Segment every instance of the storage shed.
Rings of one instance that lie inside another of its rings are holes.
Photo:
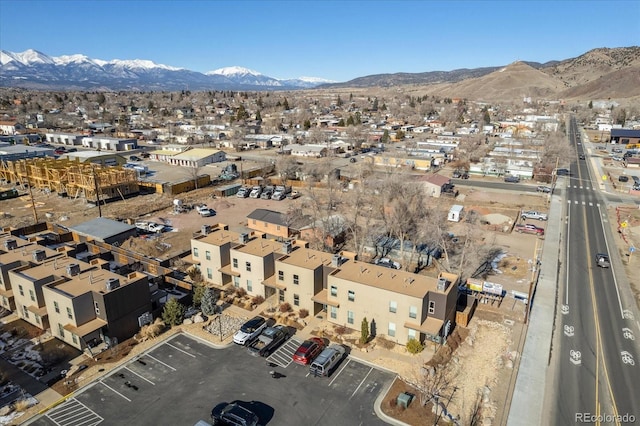
[[[453,205],[450,209],[449,213],[448,214],[448,221],[456,222],[460,221],[463,210],[463,206],[461,205]]]

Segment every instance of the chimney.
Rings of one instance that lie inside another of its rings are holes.
[[[66,271],[69,276],[75,276],[79,274],[80,274],[80,265],[77,263],[70,263],[67,267]]]
[[[119,279],[117,278],[110,278],[106,280],[106,290],[109,291],[116,289],[119,287],[120,287]]]
[[[342,262],[342,258],[339,254],[335,254],[332,256],[331,265],[331,266],[337,268],[341,266]]]
[[[13,250],[17,248],[18,247],[17,242],[17,240],[13,239],[6,239],[4,243],[5,248],[8,250]]]
[[[292,250],[292,242],[290,241],[284,241],[282,245],[282,252],[285,254],[290,254]]]
[[[210,233],[210,225],[205,225],[207,224],[203,225],[202,224],[201,230],[201,234],[206,236],[207,235]]]
[[[32,253],[33,260],[37,262],[41,262],[45,260],[46,258],[46,253],[44,250],[38,249],[39,250],[34,250]]]
[[[239,243],[242,244],[247,244],[249,240],[249,234],[245,233],[241,233],[239,237]]]

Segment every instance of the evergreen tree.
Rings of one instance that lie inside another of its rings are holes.
[[[183,320],[185,311],[185,306],[183,305],[174,298],[172,298],[165,303],[162,314],[162,318],[165,323],[169,326],[173,326],[181,324]]]
[[[381,138],[381,142],[384,143],[388,143],[390,139],[389,133],[388,130],[385,129],[385,130]]]
[[[353,116],[350,115],[347,120],[346,124],[348,125],[346,126],[353,126],[354,124],[354,120]]]
[[[308,120],[305,120],[303,126],[305,130],[309,130],[311,128],[311,124],[310,120],[306,119]]]
[[[284,98],[283,105],[284,110],[289,110],[290,108],[288,102],[286,98]]]
[[[588,105],[589,110],[590,109],[593,109],[593,103],[591,100]]]
[[[193,294],[193,305],[197,307],[198,306],[200,306],[203,296],[206,290],[206,288],[202,283],[198,283],[194,285]]]
[[[208,316],[216,313],[217,306],[216,305],[216,299],[214,290],[210,288],[207,288],[203,296],[201,304],[201,309],[203,314]]]
[[[485,111],[484,114],[483,120],[486,125],[490,124],[491,120],[491,119],[490,115],[488,111]]]
[[[362,124],[361,118],[361,114],[360,112],[356,112],[355,115],[355,124],[359,125]]]
[[[372,111],[377,111],[378,109],[378,100],[376,97],[373,102],[372,109]]]
[[[362,321],[361,326],[361,333],[360,342],[361,344],[365,344],[368,342],[369,338],[369,325],[367,320],[365,316]]]
[[[344,119],[342,118],[341,118],[338,123],[339,128],[340,127],[344,127],[345,125]]]
[[[260,110],[257,110],[256,115],[256,121],[262,121]]]

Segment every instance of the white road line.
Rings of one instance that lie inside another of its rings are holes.
[[[619,304],[620,311],[622,319],[624,320],[624,311],[622,305],[617,281],[615,275],[614,268],[609,268],[612,274],[612,276],[614,281],[614,285],[616,292]],[[607,239],[604,225],[601,221],[602,231],[603,229],[603,234],[605,237],[605,244],[607,248],[607,253],[611,253]],[[601,212],[599,208],[599,213],[601,217],[602,215],[602,210]]]
[[[569,233],[571,228],[570,223],[571,220],[570,209],[567,215],[566,239],[565,245],[566,247],[566,259],[569,259],[569,246],[570,248],[569,240],[570,242]],[[569,298],[569,280],[570,268],[566,268],[566,272],[565,295],[565,305],[569,306],[568,296]]]
[[[164,343],[167,345],[190,356],[194,358],[196,358],[196,356],[175,346],[169,343]]]
[[[155,383],[147,379],[141,375],[132,370],[127,367],[125,367],[125,369],[137,376],[144,380],[153,385],[155,385]]]
[[[328,386],[331,386],[333,383],[337,378],[340,374],[346,367],[350,361],[350,359],[347,359],[347,363],[346,361],[340,370],[333,378],[330,382]]]
[[[109,386],[101,380],[98,382],[101,383],[101,384],[109,389],[123,398],[129,402],[131,402],[131,400],[122,394],[111,387]]]
[[[178,371],[176,369],[169,365],[163,362],[149,354],[146,354],[144,355],[158,362],[163,365],[164,365],[174,371]]]
[[[589,206],[592,207],[593,207],[593,203],[591,202],[589,202]]]
[[[586,204],[586,202],[584,201],[582,201],[582,205],[585,206]]]
[[[370,370],[365,377],[360,383],[349,399],[351,399],[356,393],[360,388],[365,381],[373,370],[373,368],[370,368]]]

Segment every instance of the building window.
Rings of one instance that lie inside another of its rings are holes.
[[[19,288],[19,292],[21,296],[24,296],[24,293],[22,285],[19,285],[18,288]]]
[[[60,311],[59,306],[57,301],[54,301],[54,309],[56,313],[60,313]]]
[[[350,290],[348,292],[348,300],[353,302],[354,300],[355,302],[355,295],[354,291]]]
[[[72,339],[74,344],[78,344],[78,340],[76,335],[74,334],[72,334]]]
[[[285,294],[284,290],[280,289],[279,292],[279,302],[282,303],[285,301]]]
[[[207,277],[208,279],[212,279],[212,270],[211,268],[207,268]]]
[[[429,301],[428,309],[428,313],[429,315],[433,315],[435,312],[435,302],[433,301]]]
[[[410,306],[409,313],[409,317],[413,319],[416,319],[417,317],[417,308],[414,306]]]
[[[295,306],[299,306],[299,296],[298,294],[294,294],[294,304]]]
[[[347,311],[347,322],[350,324],[354,324],[354,313],[351,311]]]
[[[250,292],[252,291],[252,281],[250,280],[248,280],[246,281],[247,285],[247,291]]]
[[[24,318],[29,318],[29,313],[26,306],[23,305],[22,310],[23,310],[23,314]]]
[[[29,289],[30,299],[33,301],[37,300],[35,299],[35,295],[33,291],[34,290]]]
[[[252,271],[251,270],[251,263],[249,262],[245,262],[246,270],[248,272]]]
[[[237,258],[233,258],[232,261],[233,268],[238,268],[238,260]]]
[[[72,311],[71,308],[67,307],[66,309],[68,318],[71,319],[73,319]]]
[[[193,257],[197,257],[199,256],[198,252],[198,248],[194,247],[193,250]]]
[[[41,319],[39,315],[34,314],[34,315],[36,322],[36,323],[41,324]]]
[[[284,281],[284,272],[282,271],[278,271],[278,280],[280,281]]]
[[[59,336],[63,338],[65,337],[64,329],[63,325],[59,323],[58,326],[58,328]]]
[[[416,330],[412,329],[408,329],[408,338],[411,339],[416,339]]]
[[[389,304],[389,312],[394,313],[398,312],[397,311],[397,302],[395,301],[390,301]]]
[[[205,256],[206,260],[211,260],[211,252],[209,251],[205,251]]]
[[[396,333],[396,327],[395,323],[390,322],[388,326],[388,336],[393,337],[395,337]]]
[[[299,276],[295,274],[293,276],[293,284],[298,285],[299,283]]]
[[[338,294],[337,287],[338,286],[333,286],[333,284],[330,289],[330,293],[332,297],[337,297],[337,292]]]
[[[332,319],[336,319],[337,317],[337,307],[333,306],[330,306],[330,316]]]
[[[239,277],[235,276],[233,278],[234,286],[235,288],[239,288],[240,286],[240,282]]]
[[[277,225],[277,230],[280,231],[281,227],[280,225]]]
[[[252,221],[255,226],[257,222],[256,219],[252,219],[254,220]]]

